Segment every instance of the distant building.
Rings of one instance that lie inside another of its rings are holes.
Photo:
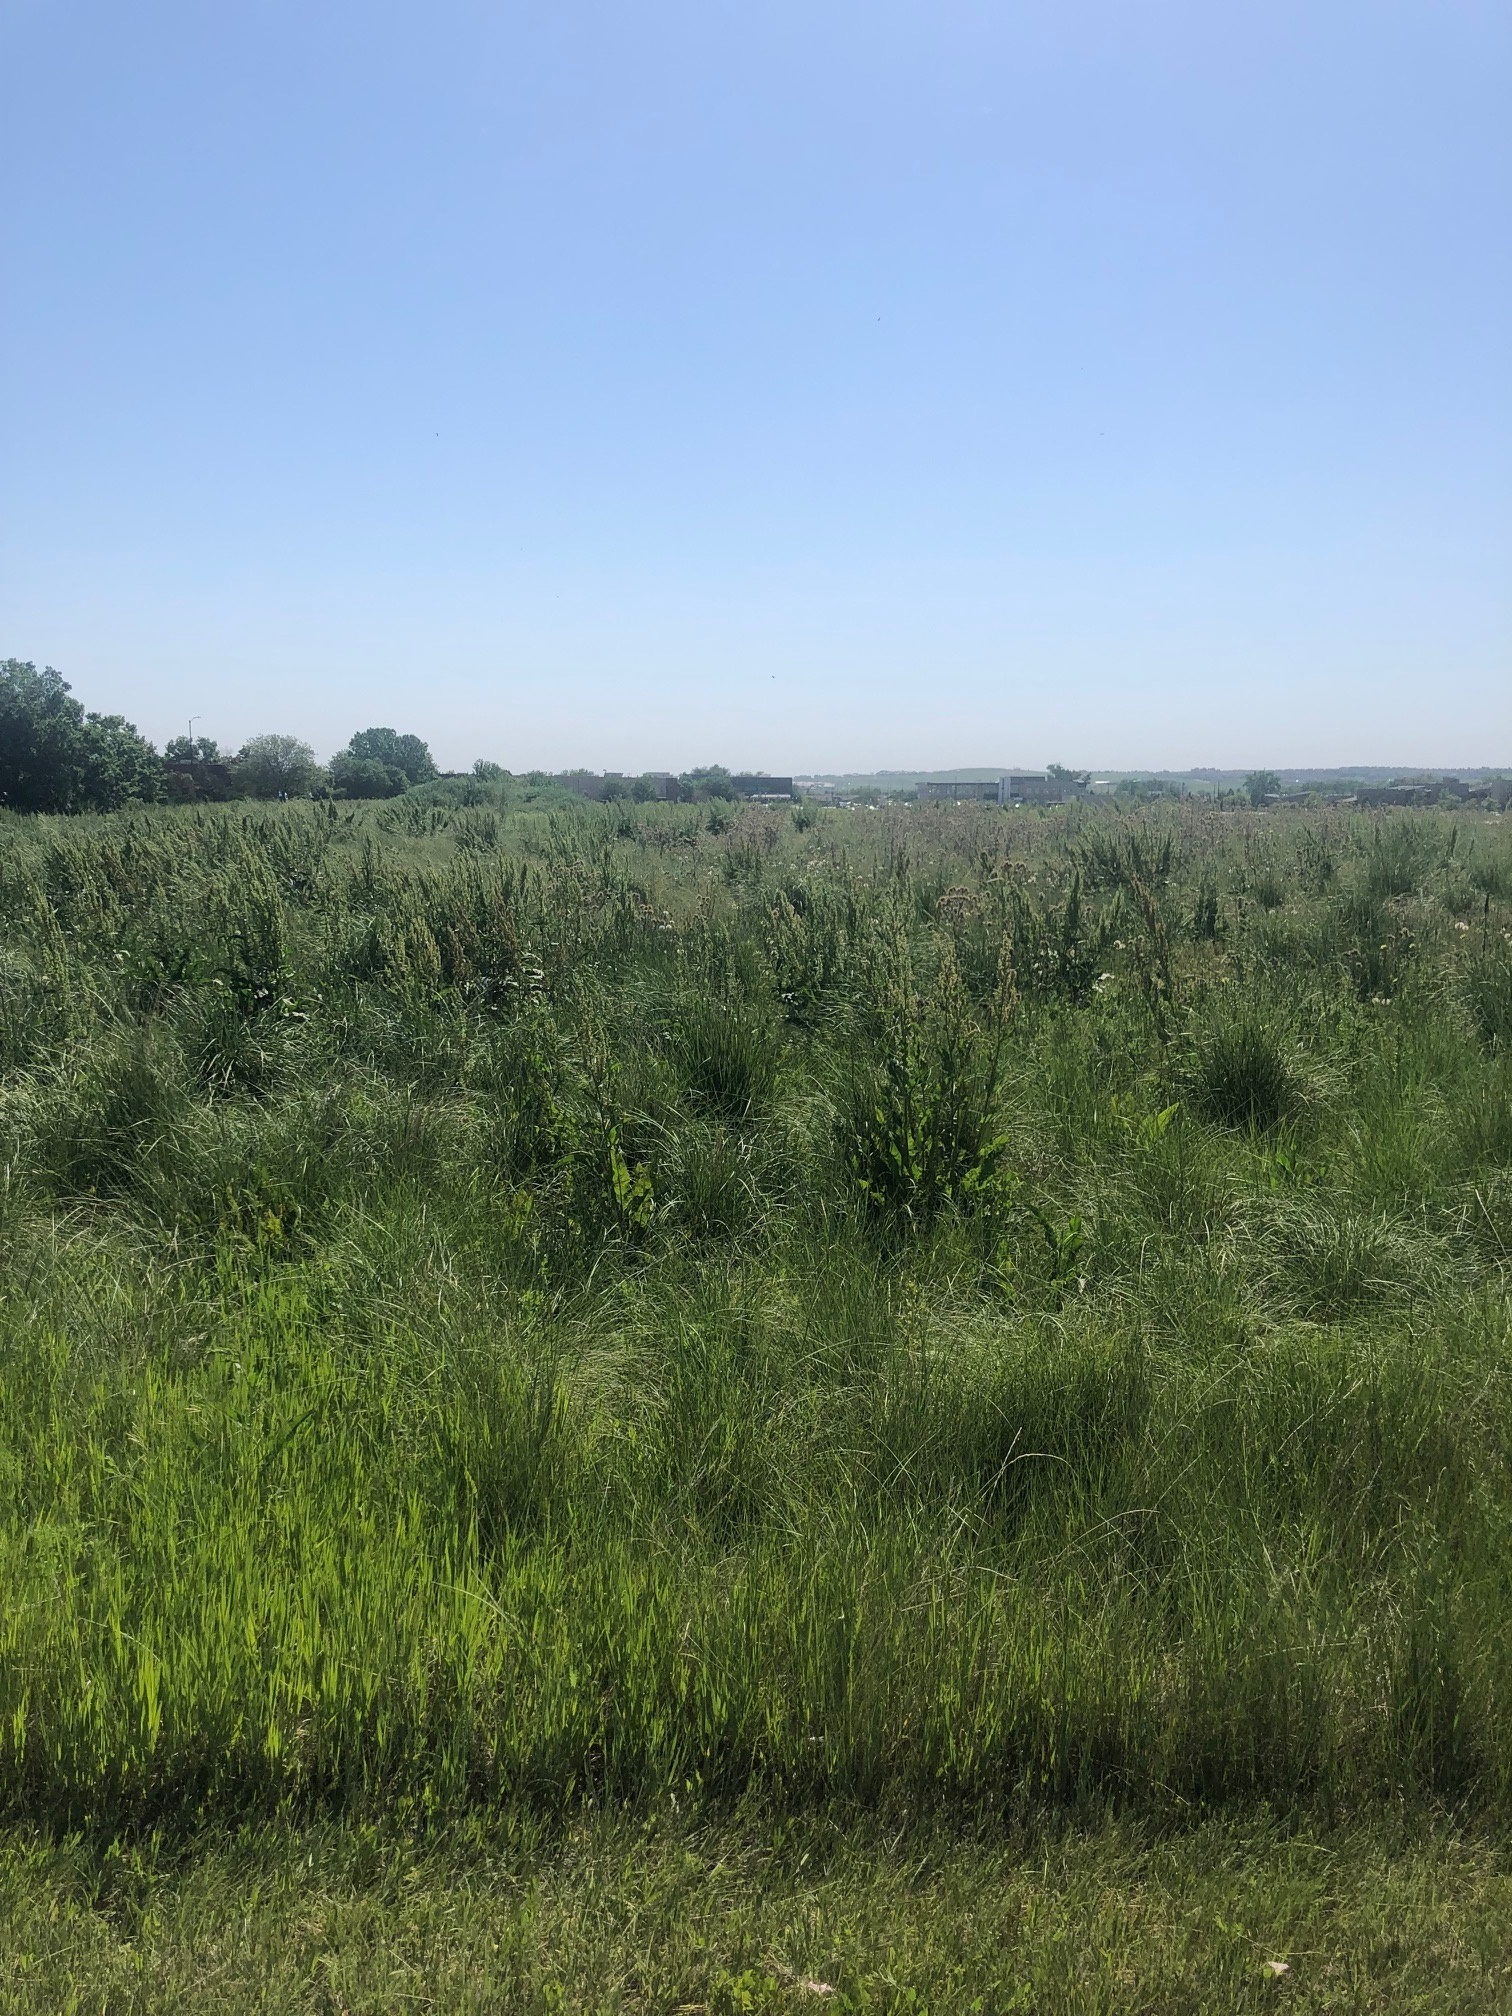
[[[1000,781],[999,803],[1060,803],[1067,797],[1085,796],[1085,788],[1071,780],[1050,777],[1047,773],[1020,773],[1004,776]]]
[[[793,794],[793,777],[777,777],[759,773],[753,774],[731,775],[730,788],[737,797],[752,799],[782,799],[791,798]]]
[[[646,773],[644,778],[632,778],[621,772],[592,773],[584,770],[575,770],[557,774],[552,781],[577,795],[595,801],[626,798],[635,795],[635,787],[643,781],[648,785],[652,799],[671,800],[678,796],[677,778],[671,773],[658,772]]]
[[[226,801],[238,796],[236,780],[230,765],[226,761],[196,759],[187,761],[173,760],[163,765],[168,798],[173,802]]]
[[[1470,788],[1461,779],[1449,777],[1436,778],[1420,776],[1396,779],[1385,785],[1363,785],[1354,795],[1354,803],[1366,807],[1377,807],[1433,804],[1446,799],[1462,803],[1470,794]]]
[[[917,794],[920,802],[984,802],[1002,805],[1021,803],[1059,803],[1068,798],[1080,798],[1088,795],[1087,786],[1074,779],[1052,777],[1045,773],[1009,773],[995,779],[939,780],[919,780]]]
[[[1001,779],[982,780],[920,780],[917,786],[917,795],[920,802],[946,803],[976,801],[999,804]]]

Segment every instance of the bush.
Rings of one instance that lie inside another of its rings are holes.
[[[401,796],[409,787],[409,780],[403,770],[373,758],[355,756],[346,750],[333,758],[329,766],[329,775],[332,791],[337,798],[349,800],[381,800]]]

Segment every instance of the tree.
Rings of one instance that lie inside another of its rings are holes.
[[[1076,771],[1056,763],[1050,763],[1047,767],[1047,775],[1050,781],[1059,785],[1063,788],[1086,789],[1090,784],[1090,772]]]
[[[472,766],[472,775],[481,782],[490,783],[502,782],[510,775],[498,762],[479,757]]]
[[[409,785],[418,785],[434,779],[438,773],[426,743],[413,734],[401,735],[391,728],[377,727],[359,731],[353,735],[344,753],[358,760],[376,763],[399,770]]]
[[[1280,776],[1270,770],[1260,770],[1248,774],[1244,781],[1244,788],[1253,806],[1259,807],[1271,796],[1279,794],[1282,788]]]
[[[52,667],[37,668],[29,661],[9,659],[0,664],[0,802],[25,811],[70,812],[87,809],[108,810],[134,800],[156,801],[163,795],[163,769],[151,745],[122,717],[86,713],[61,675]]]
[[[82,738],[84,709],[69,697],[70,687],[51,666],[39,672],[32,662],[8,659],[0,667],[0,793],[8,806],[28,811],[65,811],[77,808],[82,789]]]
[[[404,771],[397,766],[344,750],[333,757],[329,766],[330,783],[335,796],[344,799],[386,799],[401,795],[408,789],[409,781]]]
[[[253,796],[269,798],[285,795],[301,795],[310,788],[318,768],[313,751],[308,744],[292,736],[279,734],[264,734],[249,739],[236,754],[235,762],[244,786]]]
[[[214,762],[220,759],[219,745],[213,738],[182,735],[171,738],[164,746],[164,759],[170,762]]]
[[[112,810],[131,802],[159,802],[164,795],[162,764],[151,744],[123,716],[91,714],[85,716],[84,755],[84,803],[93,810]]]
[[[716,797],[733,800],[734,792],[729,771],[723,766],[715,765],[695,769],[683,775],[680,780],[681,794],[688,798]]]

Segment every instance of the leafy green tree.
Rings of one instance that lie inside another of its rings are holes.
[[[151,746],[124,717],[86,713],[56,669],[10,658],[0,663],[0,801],[18,810],[58,812],[113,809],[132,801],[156,801],[163,795],[163,767]]]
[[[1280,776],[1270,770],[1260,770],[1248,774],[1244,781],[1244,788],[1253,806],[1262,806],[1269,796],[1279,794],[1282,788]]]
[[[345,750],[335,755],[329,766],[329,778],[334,795],[343,799],[386,799],[401,795],[409,788],[409,778],[398,766]]]
[[[361,761],[377,763],[400,771],[409,785],[418,785],[434,779],[438,773],[426,743],[413,734],[400,735],[390,727],[375,727],[359,731],[353,735],[344,754]]]
[[[70,688],[52,666],[39,672],[33,663],[8,658],[0,667],[0,792],[8,805],[20,810],[61,811],[76,809],[82,790],[82,740],[84,709],[69,697]]]
[[[680,778],[681,795],[687,798],[714,798],[733,799],[734,793],[730,772],[724,766],[714,765],[691,770]]]
[[[318,767],[313,751],[308,744],[292,736],[279,734],[264,734],[249,739],[238,752],[235,761],[241,782],[252,796],[268,798],[299,795],[309,790],[317,775]]]
[[[479,758],[472,765],[472,775],[481,782],[502,782],[510,774],[497,762],[484,758]]]
[[[130,802],[159,802],[164,795],[162,763],[152,745],[122,716],[90,713],[85,716],[84,759],[84,801],[91,809],[112,810]]]
[[[1050,780],[1063,788],[1079,788],[1084,789],[1090,785],[1090,772],[1073,770],[1057,763],[1050,763],[1047,767],[1047,775]]]
[[[219,744],[213,738],[182,735],[171,738],[164,746],[164,759],[170,762],[217,762],[220,758]]]

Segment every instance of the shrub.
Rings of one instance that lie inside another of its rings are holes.
[[[409,781],[402,769],[371,757],[363,757],[344,751],[332,759],[329,770],[332,791],[337,798],[381,800],[400,796],[409,788]]]

